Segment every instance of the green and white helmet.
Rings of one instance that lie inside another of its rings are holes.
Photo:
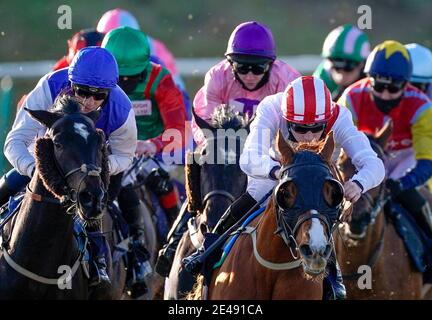
[[[346,23],[345,25],[337,27],[336,29],[332,30],[326,38],[323,45],[322,56],[329,59],[344,59],[358,62],[366,60],[370,52],[370,44],[366,34],[356,27]]]

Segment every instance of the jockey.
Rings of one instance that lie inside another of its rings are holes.
[[[118,69],[115,59],[107,50],[97,47],[88,47],[79,51],[71,63],[70,67],[50,73],[41,78],[37,85],[29,94],[24,103],[24,107],[34,110],[48,110],[58,96],[64,94],[73,95],[83,106],[82,113],[88,113],[98,109],[102,111],[96,123],[96,127],[103,130],[111,149],[111,155],[109,155],[109,167],[110,175],[114,175],[128,168],[132,162],[137,140],[137,133],[133,110],[130,101],[124,92],[117,86],[118,78]],[[45,134],[46,128],[38,122],[30,117],[22,107],[18,112],[14,124],[5,141],[4,152],[6,157],[15,168],[0,179],[0,203],[5,203],[9,197],[22,189],[30,180],[35,169],[34,148],[34,141]],[[101,231],[101,224],[97,226],[86,227],[89,240],[89,247],[92,257],[90,265],[90,278],[89,282],[91,286],[99,284],[109,285],[110,281],[106,268],[107,267],[105,258],[106,246],[105,239]]]
[[[72,35],[72,38],[67,41],[68,45],[68,54],[60,59],[56,63],[53,67],[53,71],[55,71],[69,66],[74,57],[79,50],[85,47],[92,46],[100,46],[104,36],[104,33],[99,32],[94,29],[84,29]]]
[[[204,85],[197,93],[194,99],[194,110],[198,116],[209,122],[216,107],[221,104],[229,104],[241,113],[253,117],[256,107],[264,97],[284,90],[290,81],[301,75],[293,68],[276,58],[276,48],[271,31],[266,25],[253,21],[243,23],[237,26],[231,34],[225,54],[226,59],[218,63],[207,72]],[[188,214],[182,211],[182,216],[176,220],[176,224],[171,228],[169,242],[160,253],[156,267],[156,271],[162,275],[167,276],[171,267],[176,249],[186,227]],[[195,142],[202,145],[205,141],[203,133],[192,119],[192,130]]]
[[[119,85],[126,93],[132,102],[138,129],[138,140],[136,152],[138,156],[151,156],[162,153],[167,145],[179,149],[183,149],[185,138],[185,126],[186,116],[181,91],[177,88],[169,71],[160,65],[150,62],[150,49],[147,37],[143,32],[129,27],[120,27],[109,32],[104,39],[102,46],[111,52],[118,62],[120,78]],[[166,213],[170,226],[179,213],[179,201],[173,184],[167,172],[161,169],[156,163],[152,162],[154,166],[146,169],[151,172],[147,179],[147,187],[158,196],[160,204]],[[138,196],[133,188],[127,186],[121,189],[119,196],[119,203],[122,211],[133,216],[142,216],[143,206],[140,202]],[[132,230],[136,239],[143,239],[143,220],[140,225],[136,225]],[[161,138],[169,130],[176,130],[180,135],[173,141]],[[143,272],[137,273],[137,279],[144,279],[145,274]]]
[[[183,81],[177,69],[174,56],[162,42],[147,35],[148,43],[150,50],[150,61],[154,63],[159,64],[166,68],[170,72],[177,87],[181,90],[183,97],[188,119],[191,117],[190,110],[190,100]],[[97,27],[97,31],[105,34],[112,30],[122,26],[127,26],[137,30],[141,30],[139,24],[136,18],[129,12],[123,9],[118,8],[111,10],[104,13],[98,22]]]
[[[369,134],[373,134],[382,127],[387,120],[391,119],[393,123],[393,132],[388,143],[387,148],[391,155],[386,164],[388,175],[387,186],[396,200],[414,216],[428,236],[432,236],[432,217],[429,205],[416,188],[424,184],[432,175],[432,104],[426,95],[415,87],[408,83],[412,75],[412,64],[409,52],[403,45],[395,41],[385,41],[374,48],[366,63],[365,71],[368,77],[355,83],[344,92],[339,102],[350,109],[354,117],[354,121],[360,130]]]
[[[240,167],[248,176],[248,183],[247,192],[231,205],[219,222],[213,232],[220,235],[226,231],[271,190],[277,185],[281,168],[275,152],[272,148],[272,142],[279,129],[286,140],[292,143],[305,142],[324,139],[330,131],[334,132],[335,143],[339,151],[342,147],[357,168],[357,173],[348,181],[344,183],[345,198],[349,201],[356,202],[362,194],[382,183],[385,173],[383,163],[372,149],[366,136],[354,126],[350,111],[331,101],[331,94],[321,79],[310,76],[303,76],[291,82],[284,92],[279,93],[266,97],[259,105],[243,150],[240,160]],[[338,265],[329,266],[331,279],[337,298],[345,298],[345,291]],[[195,259],[202,249],[185,259],[183,263],[187,269],[196,272],[201,268]],[[335,153],[336,160],[340,152]]]
[[[367,35],[356,27],[348,24],[338,27],[330,32],[326,38],[323,45],[322,54],[324,61],[318,66],[313,75],[322,79],[332,94],[332,98],[335,102],[348,86],[364,77],[363,69],[367,58],[370,52],[370,44]]]
[[[72,38],[68,40],[68,54],[60,59],[56,62],[52,69],[54,71],[64,68],[68,67],[76,54],[79,50],[85,47],[92,46],[100,46],[100,45],[105,34],[97,32],[95,29],[84,29],[74,34]],[[27,96],[28,95],[23,95],[19,101],[17,105],[18,108],[21,108]]]
[[[415,43],[404,45],[410,54],[412,60],[413,68],[412,74],[409,80],[411,84],[419,89],[427,95],[431,100],[432,96],[432,86],[430,85],[432,82],[432,52],[427,47]]]

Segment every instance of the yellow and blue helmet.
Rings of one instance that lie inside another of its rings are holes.
[[[372,77],[377,76],[389,78],[400,81],[409,81],[412,73],[412,63],[409,51],[399,42],[392,40],[387,40],[375,47],[367,59],[364,71],[367,74]]]

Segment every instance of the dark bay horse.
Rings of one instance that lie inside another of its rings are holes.
[[[322,299],[323,293],[322,277],[332,250],[331,237],[331,227],[339,215],[343,196],[343,189],[339,182],[334,179],[328,164],[334,148],[332,132],[325,142],[318,145],[301,145],[294,151],[279,132],[277,140],[278,149],[281,156],[282,176],[264,212],[253,220],[240,235],[222,265],[214,271],[208,291],[208,299],[213,300],[226,299],[259,300],[282,299]]]
[[[337,255],[344,278],[348,299],[417,299],[421,298],[422,282],[422,274],[416,270],[409,256],[402,239],[397,233],[393,224],[387,221],[383,208],[389,199],[386,190],[384,181],[381,185],[368,191],[354,204],[352,214],[348,222],[340,226],[339,231],[340,236],[335,235],[335,242]],[[387,155],[384,151],[392,130],[390,122],[374,137],[369,137],[373,149],[384,162]],[[340,160],[339,165],[344,180],[348,180],[355,172],[355,168],[345,153]],[[371,273],[371,290],[358,284],[360,276],[366,271],[359,271],[359,266],[369,266]]]
[[[85,115],[79,113],[78,102],[65,99],[60,101],[66,109],[61,113],[38,110],[27,110],[31,116],[48,128],[47,135],[37,140],[35,149],[36,169],[26,192],[19,211],[4,228],[2,236],[2,249],[0,253],[0,299],[87,299],[91,297],[91,293],[86,276],[87,270],[81,263],[82,253],[73,234],[74,217],[80,219],[83,224],[93,224],[100,220],[106,201],[106,190],[108,182],[108,157],[103,132],[96,129],[94,123],[98,116],[98,112]]]
[[[169,277],[166,281],[164,299],[178,299],[185,298],[187,293],[192,290],[196,278],[181,268],[181,260],[193,253],[203,242],[203,234],[213,229],[222,215],[232,202],[245,192],[247,184],[247,177],[239,167],[239,160],[245,139],[249,131],[248,119],[233,112],[230,106],[221,105],[215,111],[212,117],[213,121],[211,125],[194,114],[197,125],[203,130],[207,132],[207,144],[203,147],[188,155],[188,159],[185,169],[185,183],[187,198],[188,211],[194,213],[195,217],[190,220],[189,231],[185,232],[179,244]]]

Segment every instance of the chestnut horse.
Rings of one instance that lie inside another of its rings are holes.
[[[208,298],[212,300],[223,299],[323,299],[323,275],[332,250],[331,237],[331,227],[339,215],[343,196],[343,189],[340,183],[334,179],[328,164],[334,149],[333,133],[331,133],[324,143],[311,145],[303,144],[297,147],[295,152],[279,132],[277,140],[278,149],[281,156],[281,178],[265,211],[242,230],[239,237],[222,265],[214,271],[208,290]]]
[[[417,299],[421,298],[422,282],[422,274],[415,269],[402,240],[397,233],[393,225],[387,221],[384,212],[384,207],[388,199],[384,181],[381,185],[365,193],[353,206],[353,212],[348,223],[339,226],[340,237],[335,237],[336,251],[346,286],[348,299]],[[369,137],[372,147],[384,162],[386,156],[384,149],[391,132],[391,125],[387,124],[375,137]],[[344,153],[339,164],[344,180],[348,180],[355,172],[355,168]],[[371,268],[372,288],[368,289],[358,284],[360,277],[365,271],[358,272],[361,265],[367,265]]]

